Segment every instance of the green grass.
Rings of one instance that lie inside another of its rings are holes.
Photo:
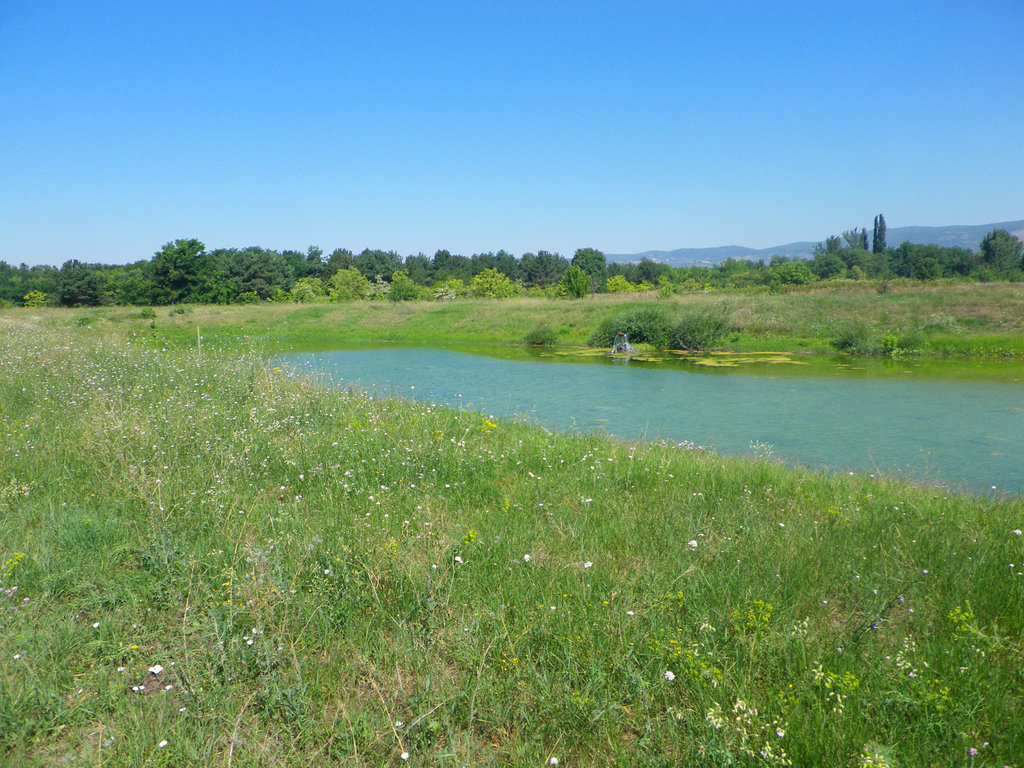
[[[116,324],[49,324],[17,316],[0,327],[4,369],[0,385],[0,762],[12,766],[544,765],[556,756],[560,765],[868,765],[871,753],[895,766],[1020,765],[1024,749],[1024,536],[1021,498],[971,498],[883,480],[829,477],[764,461],[734,460],[672,446],[622,443],[597,436],[554,436],[537,427],[411,402],[366,399],[267,369],[256,356],[160,347]]]
[[[512,300],[462,300],[451,302],[358,302],[318,305],[275,304],[160,308],[154,317],[135,307],[62,310],[4,309],[7,317],[42,317],[45,324],[90,326],[97,330],[146,335],[154,344],[194,345],[198,328],[207,344],[238,350],[250,349],[254,342],[279,349],[294,346],[382,343],[493,346],[520,346],[540,330],[563,346],[581,345],[619,313],[660,305],[677,317],[725,310],[731,332],[720,343],[722,348],[738,352],[786,351],[804,354],[834,354],[842,345],[837,342],[852,330],[861,342],[855,353],[936,356],[1018,357],[1024,355],[1024,293],[1017,284],[934,285],[900,282],[881,295],[876,284],[845,282],[780,294],[712,292],[679,296],[664,301],[605,295],[575,301],[527,298]]]

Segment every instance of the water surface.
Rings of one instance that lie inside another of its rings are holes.
[[[1024,492],[1024,383],[1012,375],[937,378],[908,363],[878,366],[859,361],[838,364],[758,364],[711,368],[650,366],[624,361],[611,365],[581,365],[577,363],[498,359],[448,350],[416,348],[382,348],[285,355],[277,359],[295,367],[315,370],[342,386],[355,386],[375,394],[407,397],[476,410],[499,417],[524,417],[556,430],[598,430],[626,439],[691,441],[725,454],[768,452],[782,460],[839,471],[901,474],[972,491]]]

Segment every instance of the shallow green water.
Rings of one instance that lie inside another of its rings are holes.
[[[766,453],[790,462],[840,471],[897,473],[970,491],[1024,492],[1024,366],[993,361],[936,361],[924,363],[847,359],[822,361],[771,355],[726,356],[647,363],[637,360],[612,360],[606,355],[513,352],[511,360],[440,349],[387,348],[302,353],[282,356],[277,360],[301,369],[313,369],[343,386],[354,385],[377,394],[407,397],[469,408],[500,417],[521,416],[558,430],[598,430],[627,439],[691,441],[725,454]]]

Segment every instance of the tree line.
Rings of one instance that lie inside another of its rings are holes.
[[[579,248],[571,259],[542,250],[517,257],[503,250],[466,256],[439,249],[432,257],[420,254],[403,258],[397,252],[367,249],[356,255],[343,247],[326,254],[314,245],[304,251],[278,251],[257,247],[208,250],[198,239],[180,239],[166,244],[149,259],[126,265],[89,264],[70,259],[61,266],[11,266],[0,260],[0,306],[31,306],[168,305],[182,303],[237,303],[347,301],[364,299],[413,300],[446,300],[466,296],[501,298],[523,295],[554,297],[581,297],[589,294],[657,291],[662,295],[694,290],[761,287],[768,290],[829,280],[943,279],[1024,281],[1024,245],[1005,229],[988,232],[979,250],[904,243],[894,248],[887,247],[884,216],[876,216],[869,246],[867,228],[847,230],[818,244],[810,260],[778,256],[756,261],[729,259],[715,266],[674,267],[643,258],[639,263],[608,263],[604,254],[595,248]]]

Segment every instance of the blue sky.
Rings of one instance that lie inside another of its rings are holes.
[[[196,236],[210,248],[255,245],[279,249],[381,248],[402,253],[551,250],[568,256],[585,245],[611,253],[735,244],[761,248],[871,226],[875,214],[884,212],[888,226],[978,224],[1024,218],[1024,4],[1016,0],[846,2],[729,0],[685,2],[425,2],[149,2],[4,0],[0,12],[0,257],[9,263],[128,262],[147,258],[171,239]]]

